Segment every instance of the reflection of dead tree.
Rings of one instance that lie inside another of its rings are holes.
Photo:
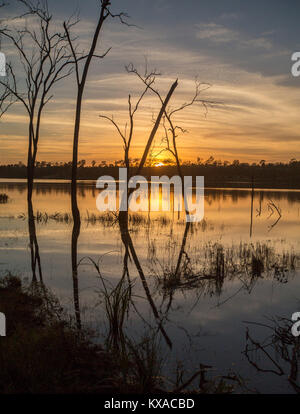
[[[186,255],[187,258],[187,255],[185,251],[185,250],[187,238],[191,223],[189,222],[186,223],[186,224],[184,233],[180,250],[176,267],[174,275],[174,277],[176,280],[179,274],[180,274],[180,270],[183,256]]]
[[[263,193],[264,192],[260,191],[259,202],[259,207],[260,208],[256,209],[257,214],[256,217],[260,217],[262,212],[262,205],[263,197]]]
[[[35,219],[33,211],[33,208],[31,200],[28,200],[28,221],[29,239],[29,243],[31,258],[32,280],[33,283],[37,282],[37,278],[36,274],[38,268],[39,277],[41,283],[43,281],[42,272],[41,261],[39,251],[39,247],[36,232]]]
[[[281,376],[285,373],[282,369],[266,349],[266,345],[262,345],[258,342],[254,341],[251,337],[249,333],[249,330],[247,328],[246,335],[246,342],[247,340],[246,347],[244,353],[249,363],[256,368],[259,372],[269,373],[273,373]],[[261,367],[249,357],[250,352],[254,352],[255,350],[255,352],[260,351],[263,353],[267,360],[271,361],[271,363],[273,363],[277,369],[277,371],[273,369],[266,369]],[[255,348],[249,348],[249,342],[252,345],[250,346]]]
[[[268,219],[273,215],[275,211],[277,212],[278,216],[277,220],[271,225],[269,227],[269,231],[271,231],[278,223],[282,217],[281,210],[281,208],[280,207],[275,205],[275,203],[271,200],[269,200],[268,207],[269,212],[270,210],[270,214],[268,218]]]
[[[184,370],[181,364],[178,364],[176,371],[176,379],[175,388],[171,391],[176,394],[180,393],[184,391],[200,394],[230,394],[238,389],[253,393],[256,390],[249,389],[245,381],[241,376],[230,370],[226,375],[212,375],[215,370],[212,366],[199,363],[199,369],[190,377],[184,381]],[[197,379],[197,387],[194,386]]]
[[[120,215],[119,220],[122,241],[124,245],[125,249],[125,253],[126,267],[123,268],[127,268],[127,262],[130,254],[133,261],[139,274],[144,289],[146,294],[146,296],[151,308],[154,316],[158,323],[158,327],[166,341],[169,347],[172,348],[172,343],[165,330],[162,324],[163,323],[160,316],[156,306],[154,302],[143,270],[137,255],[129,232],[127,216]]]
[[[81,315],[80,311],[79,292],[78,268],[77,260],[78,240],[80,232],[80,216],[74,215],[73,218],[73,224],[71,244],[71,256],[72,270],[73,292],[75,315],[78,330],[81,329]]]
[[[254,197],[254,178],[252,175],[252,181],[251,179],[252,184],[251,197],[251,204],[250,221],[250,238],[252,237],[253,227],[253,213]]]
[[[300,385],[298,379],[298,361],[300,357],[300,338],[293,336],[292,331],[291,333],[292,322],[285,318],[277,318],[271,320],[272,325],[254,323],[254,325],[263,327],[272,331],[271,335],[262,342],[256,341],[250,335],[249,330],[247,327],[246,336],[246,345],[244,354],[249,362],[257,371],[267,373],[272,373],[279,376],[283,376],[286,373],[284,369],[286,363],[288,366],[288,379],[295,391],[295,392],[300,393]],[[260,354],[264,356],[265,362],[269,362],[275,368],[266,368],[254,360],[252,353]],[[285,363],[282,367],[280,364],[280,360]]]
[[[173,300],[174,295],[176,288],[180,282],[181,274],[181,269],[183,266],[183,273],[190,262],[190,260],[185,250],[187,238],[190,228],[191,224],[192,223],[188,222],[186,224],[184,233],[181,246],[179,253],[175,271],[172,275],[169,276],[170,289],[168,290],[169,298],[168,303],[166,309],[166,314],[170,310]],[[182,266],[183,259],[184,256],[185,258],[183,265]]]

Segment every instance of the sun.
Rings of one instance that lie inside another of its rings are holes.
[[[154,165],[156,167],[164,166],[164,163],[163,162],[159,162]]]

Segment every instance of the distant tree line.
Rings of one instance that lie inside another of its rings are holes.
[[[293,158],[288,163],[280,162],[266,162],[266,160],[261,160],[256,163],[240,162],[238,159],[231,162],[216,160],[212,155],[206,160],[198,158],[196,162],[186,161],[182,161],[182,168],[184,176],[204,176],[206,186],[251,187],[253,182],[255,187],[284,188],[300,188],[300,161]],[[91,179],[95,180],[102,175],[109,175],[118,179],[118,168],[124,166],[124,160],[117,160],[113,162],[103,161],[97,163],[94,159],[90,164],[83,160],[78,161],[78,178],[82,180],[85,179]],[[45,179],[71,179],[72,162],[58,162],[36,161],[36,178]],[[152,175],[163,175],[172,176],[177,174],[177,169],[175,164],[170,160],[164,159],[160,161],[165,165],[157,167],[149,161],[144,170],[143,175],[149,177]],[[27,167],[21,162],[14,164],[0,165],[0,178],[27,178]],[[137,157],[136,159],[130,159],[130,165],[133,170],[137,170],[140,161]]]

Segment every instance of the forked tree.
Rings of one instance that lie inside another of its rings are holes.
[[[80,216],[77,203],[77,198],[76,194],[77,190],[77,178],[78,152],[81,118],[83,97],[90,68],[93,58],[102,59],[107,55],[110,50],[110,48],[106,50],[103,54],[97,54],[96,51],[104,24],[108,18],[118,18],[120,22],[129,26],[130,26],[126,21],[127,15],[123,12],[115,14],[110,10],[111,0],[100,0],[100,5],[98,19],[89,48],[87,53],[79,52],[76,44],[76,40],[73,39],[70,32],[70,25],[68,22],[64,22],[64,27],[75,69],[77,93],[73,140],[73,146],[71,186],[72,214],[80,223]]]
[[[69,22],[64,22],[64,28],[71,56],[73,61],[76,80],[76,87],[77,91],[73,141],[72,168],[71,183],[71,205],[73,220],[71,252],[73,286],[75,311],[77,326],[80,330],[81,326],[78,283],[78,275],[77,248],[81,225],[80,214],[77,201],[77,180],[78,152],[80,132],[82,107],[83,98],[86,84],[91,64],[93,59],[102,59],[109,53],[110,47],[102,54],[97,54],[97,46],[100,40],[101,34],[104,24],[108,18],[117,18],[122,23],[130,26],[126,21],[127,15],[122,12],[115,15],[111,10],[111,1],[107,0],[99,0],[100,4],[97,23],[93,35],[89,48],[87,53],[79,51],[76,41],[72,36]]]
[[[108,120],[113,125],[123,141],[124,155],[124,160],[125,166],[129,169],[130,152],[135,132],[135,116],[140,107],[142,101],[148,92],[152,92],[159,100],[160,110],[154,121],[154,125],[145,146],[143,154],[137,168],[137,175],[139,175],[145,165],[151,149],[153,145],[155,136],[160,125],[162,125],[164,133],[162,141],[163,147],[156,155],[157,156],[164,152],[170,152],[175,160],[179,174],[183,184],[184,180],[177,144],[177,140],[180,133],[186,133],[187,130],[178,125],[173,117],[178,113],[198,103],[202,105],[206,113],[208,107],[217,104],[217,102],[201,98],[200,95],[207,90],[210,86],[209,84],[200,82],[196,79],[194,95],[189,101],[174,108],[170,107],[170,101],[174,92],[178,85],[178,79],[173,83],[170,88],[166,98],[163,98],[162,94],[155,86],[156,79],[161,74],[156,71],[148,71],[148,66],[146,62],[144,75],[135,68],[133,64],[126,65],[126,71],[130,74],[134,74],[145,87],[134,104],[131,94],[128,98],[128,107],[129,119],[123,128],[117,123],[113,116],[100,115],[100,117]],[[132,188],[128,193],[129,198]]]
[[[0,32],[0,37],[14,53],[14,63],[6,62],[6,77],[0,79],[1,90],[0,95],[0,115],[4,115],[14,103],[21,103],[27,116],[28,137],[27,166],[28,200],[31,201],[32,197],[34,172],[38,149],[42,119],[45,107],[53,97],[52,91],[54,86],[63,79],[70,75],[73,69],[71,65],[72,61],[67,48],[67,38],[64,32],[58,32],[52,16],[49,11],[47,1],[18,0],[19,4],[23,6],[25,10],[22,15],[2,21]]]
[[[162,139],[163,148],[155,155],[158,156],[162,153],[167,152],[173,156],[177,166],[178,171],[183,183],[183,176],[179,154],[177,145],[177,141],[180,134],[186,134],[188,131],[176,123],[175,115],[196,104],[201,104],[205,111],[206,115],[208,108],[218,104],[216,101],[201,98],[201,95],[212,86],[207,83],[201,82],[196,79],[195,82],[195,91],[190,100],[176,107],[173,107],[169,105],[164,108],[164,112],[162,118],[162,126],[164,131],[164,135]],[[161,93],[154,85],[155,81],[149,83],[146,77],[140,74],[140,72],[135,68],[133,64],[131,64],[126,67],[127,72],[136,75],[139,80],[152,92],[157,96],[161,105],[163,105],[164,101]]]

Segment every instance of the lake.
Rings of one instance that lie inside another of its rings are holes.
[[[172,379],[176,365],[180,362],[189,374],[198,370],[200,363],[211,366],[211,376],[232,373],[238,374],[244,379],[243,390],[271,393],[295,392],[288,378],[292,362],[282,354],[274,347],[273,325],[291,317],[294,312],[300,311],[300,237],[300,191],[294,190],[251,189],[209,188],[205,190],[205,212],[203,220],[186,228],[184,213],[175,212],[134,213],[129,220],[130,233],[137,257],[145,275],[147,289],[138,272],[134,260],[128,261],[128,276],[131,282],[131,302],[124,328],[127,336],[138,343],[146,333],[155,331],[164,363],[164,374]],[[125,251],[116,217],[111,214],[97,212],[96,198],[99,193],[94,181],[81,181],[78,186],[78,201],[82,219],[78,247],[78,293],[80,316],[83,325],[93,327],[104,339],[108,328],[103,299],[103,281],[112,290],[123,276]],[[74,315],[74,288],[71,263],[71,248],[72,226],[69,181],[36,180],[33,195],[33,205],[43,282],[57,297],[70,315]],[[10,272],[30,282],[32,278],[31,255],[29,240],[27,214],[26,181],[0,179],[0,193],[8,194],[8,202],[0,205],[0,271],[2,276]],[[153,307],[154,306],[162,323],[164,335],[159,328]],[[258,344],[265,344],[273,338],[266,354]],[[176,279],[172,278],[181,258]],[[94,263],[99,265],[100,277]]]

